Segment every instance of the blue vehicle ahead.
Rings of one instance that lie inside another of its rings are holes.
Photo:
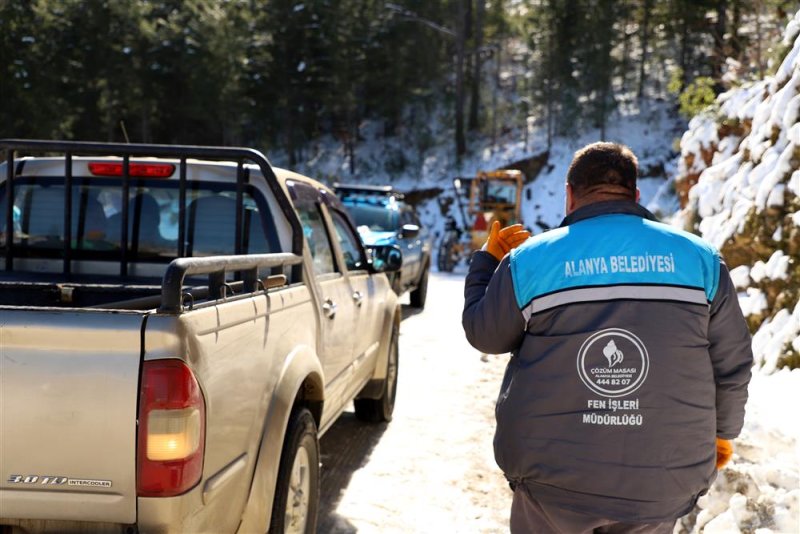
[[[392,286],[398,295],[410,290],[410,302],[413,307],[423,308],[426,300],[431,251],[431,237],[429,231],[422,226],[413,206],[404,201],[403,194],[393,190],[391,186],[370,186],[334,184],[334,189],[354,220],[364,245],[396,245],[402,250],[402,265],[400,271],[392,274]]]

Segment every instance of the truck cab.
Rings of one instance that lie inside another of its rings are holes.
[[[367,245],[397,245],[402,252],[402,264],[400,270],[391,277],[393,287],[398,296],[410,291],[410,302],[413,307],[424,308],[427,292],[427,286],[430,267],[431,243],[430,232],[421,222],[413,206],[406,201],[404,195],[389,186],[381,186],[334,184],[334,188],[353,219],[363,242]]]

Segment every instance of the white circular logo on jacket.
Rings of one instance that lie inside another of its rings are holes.
[[[595,333],[585,340],[578,353],[577,364],[578,373],[582,381],[590,390],[604,397],[620,397],[628,395],[637,390],[646,379],[649,366],[649,356],[643,342],[632,332],[619,328],[609,328]]]

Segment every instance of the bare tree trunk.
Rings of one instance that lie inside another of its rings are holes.
[[[286,148],[289,158],[289,163],[292,168],[297,165],[297,157],[294,136],[294,125],[295,121],[293,117],[292,118],[293,113],[289,113],[289,120],[285,123],[286,141]]]
[[[351,138],[346,145],[346,149],[348,157],[349,163],[349,168],[351,176],[355,174],[356,163],[355,162],[355,143]]]
[[[473,0],[464,0],[464,13],[463,17],[464,23],[465,49],[466,52],[466,44],[470,42],[473,36],[473,22],[472,18],[473,6]],[[471,72],[471,60],[470,63],[470,67],[469,71]]]
[[[455,112],[456,128],[455,134],[456,150],[456,154],[459,159],[466,153],[466,144],[464,128],[464,99],[465,101],[464,80],[465,44],[466,39],[465,26],[465,0],[456,0],[457,8],[456,35],[456,108]]]
[[[756,60],[759,71],[759,79],[764,79],[764,67],[762,61],[762,46],[761,23],[761,18],[763,3],[761,0],[756,0],[754,5],[756,13]]]
[[[554,39],[554,33],[552,28],[548,29],[546,58],[547,64],[547,70],[545,87],[546,97],[547,134],[547,150],[551,151],[555,120],[554,115],[554,99],[553,82],[555,74],[553,55]]]
[[[355,111],[352,109],[351,104],[348,104],[347,119],[347,136],[346,151],[349,162],[350,175],[355,175],[356,167],[356,160],[355,149],[358,138],[358,123],[355,117]]]
[[[688,85],[690,73],[688,68],[689,56],[689,27],[688,14],[684,14],[681,26],[679,65],[682,72],[681,85],[678,92],[681,92]]]
[[[477,130],[480,126],[479,121],[480,99],[481,72],[482,62],[481,50],[483,46],[483,22],[485,11],[485,2],[482,0],[477,0],[475,15],[475,43],[473,57],[473,71],[471,83],[471,93],[469,117],[468,126],[469,130]]]
[[[741,23],[741,0],[734,0],[732,8],[732,25],[730,33],[730,39],[728,45],[731,51],[731,56],[737,60],[740,60],[740,56],[742,49],[740,38],[738,33]]]
[[[642,19],[642,24],[640,34],[641,57],[639,67],[639,80],[638,84],[637,97],[641,99],[643,96],[645,81],[645,68],[647,60],[647,50],[649,42],[649,25],[651,6],[652,0],[644,0]]]
[[[492,98],[492,125],[491,129],[492,141],[492,145],[496,146],[497,141],[498,117],[498,94],[500,90],[500,85],[501,45],[498,43],[494,49],[495,69],[495,76],[493,93]]]
[[[713,29],[714,47],[712,58],[713,77],[720,91],[722,88],[720,84],[722,76],[723,67],[726,54],[725,51],[725,39],[727,11],[727,0],[718,0],[716,8],[716,13],[717,19]]]
[[[606,140],[606,130],[608,115],[611,108],[609,104],[609,99],[612,94],[613,66],[611,54],[613,47],[613,37],[609,36],[605,36],[601,42],[599,51],[602,55],[598,58],[601,66],[601,74],[598,81],[602,83],[599,93],[599,118],[600,136],[601,140]],[[614,7],[609,3],[605,3],[599,13],[600,17],[601,27],[612,27],[614,19]]]
[[[140,124],[141,132],[140,134],[141,136],[140,142],[147,143],[152,142],[150,127],[150,123],[151,107],[148,100],[147,104],[142,107]]]
[[[601,90],[600,119],[600,140],[605,142],[606,138],[607,109],[606,101],[608,97],[608,87],[606,87]]]
[[[622,23],[623,45],[622,58],[620,64],[620,74],[623,93],[627,93],[628,81],[630,46],[631,35],[628,31],[631,11],[627,2],[621,2],[623,5],[622,9],[623,19]]]

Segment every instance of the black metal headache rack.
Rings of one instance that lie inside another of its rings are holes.
[[[174,145],[104,143],[90,142],[7,139],[0,141],[0,151],[5,151],[6,164],[5,191],[5,271],[14,271],[15,246],[14,241],[14,192],[15,178],[22,168],[17,165],[17,157],[43,155],[64,157],[64,204],[63,275],[70,276],[74,254],[72,242],[73,190],[73,156],[101,157],[108,156],[121,158],[122,197],[120,218],[121,226],[119,259],[120,265],[120,277],[127,277],[131,259],[129,245],[129,209],[131,178],[131,158],[166,158],[178,160],[179,174],[178,257],[168,265],[162,283],[161,312],[180,312],[183,307],[183,285],[185,276],[209,274],[208,294],[213,298],[224,296],[226,272],[242,273],[241,285],[245,293],[255,291],[259,288],[258,268],[270,268],[275,272],[288,265],[292,265],[291,276],[296,282],[302,279],[302,228],[266,157],[254,149],[238,147],[217,147]],[[186,235],[187,159],[215,162],[236,162],[236,198],[234,256],[186,257]],[[292,230],[291,252],[266,254],[243,254],[244,192],[251,176],[244,164],[253,164],[258,167]]]

